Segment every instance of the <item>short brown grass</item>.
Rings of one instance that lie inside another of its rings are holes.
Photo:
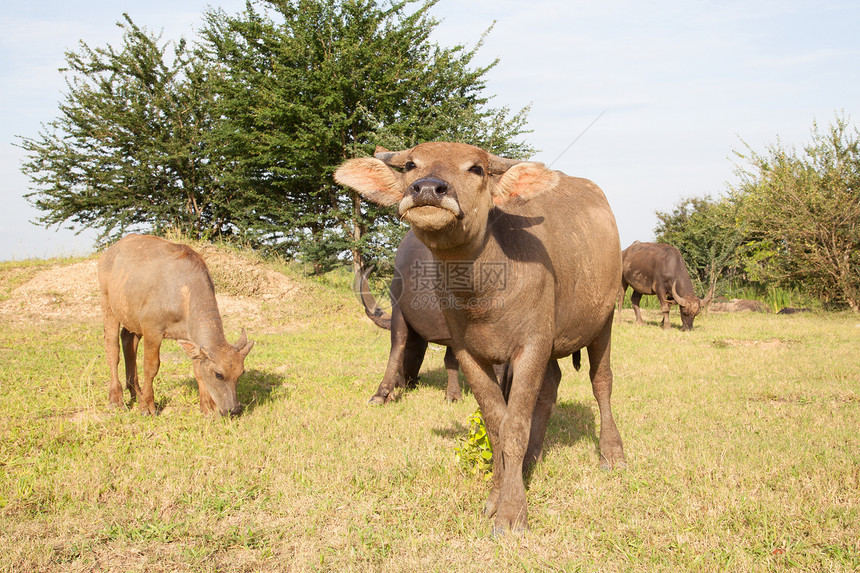
[[[599,421],[585,371],[574,372],[568,360],[546,443],[546,455],[529,482],[530,532],[493,540],[490,522],[480,514],[488,485],[463,471],[454,455],[476,403],[467,391],[463,403],[445,404],[442,350],[431,347],[423,367],[422,386],[381,409],[365,404],[383,375],[389,336],[369,322],[349,289],[350,277],[336,273],[319,280],[307,280],[289,266],[252,259],[251,267],[281,272],[296,288],[286,297],[247,297],[256,306],[254,320],[222,309],[231,341],[244,324],[255,341],[239,391],[247,412],[237,419],[204,418],[198,413],[196,388],[187,359],[173,342],[164,343],[156,389],[159,417],[109,409],[99,321],[72,317],[0,322],[0,571],[782,571],[856,571],[860,566],[860,319],[854,314],[699,316],[694,332],[682,333],[675,313],[671,332],[660,331],[658,312],[645,310],[646,327],[635,327],[628,307],[613,338],[614,410],[631,464],[627,472],[600,472],[595,439]],[[0,285],[21,284],[18,266],[0,266]],[[240,285],[250,271],[238,272]]]

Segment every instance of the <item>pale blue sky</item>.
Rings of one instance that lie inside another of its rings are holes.
[[[809,141],[813,120],[826,127],[843,110],[857,126],[860,100],[860,36],[855,28],[860,20],[860,2],[725,1],[587,2],[564,0],[441,0],[432,13],[443,20],[434,37],[443,45],[473,44],[494,20],[497,24],[479,53],[479,61],[502,60],[489,76],[488,93],[497,94],[492,104],[518,109],[531,103],[529,142],[542,151],[533,157],[569,174],[591,178],[604,189],[616,215],[623,245],[653,238],[656,210],[668,211],[683,197],[720,194],[735,179],[733,150],[746,142],[759,151],[774,142],[800,147]],[[0,186],[0,260],[92,252],[90,236],[42,229],[28,222],[38,215],[21,196],[28,191],[28,180],[19,171],[23,152],[12,145],[16,135],[36,136],[40,123],[54,119],[65,86],[57,69],[64,64],[64,51],[84,40],[92,47],[120,43],[121,32],[115,25],[125,10],[140,25],[164,33],[164,39],[193,38],[209,4],[235,14],[244,6],[244,0],[46,1],[7,3],[0,25]],[[557,158],[605,109],[604,113],[565,154]]]

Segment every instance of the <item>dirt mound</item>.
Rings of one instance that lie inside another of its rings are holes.
[[[97,283],[97,260],[89,260],[69,265],[56,264],[39,271],[33,278],[13,290],[8,299],[0,303],[0,315],[9,320],[33,321],[70,318],[95,319],[101,316]]]
[[[53,264],[37,272],[28,280],[11,291],[8,298],[0,303],[0,316],[3,320],[28,322],[69,319],[80,320],[100,320],[101,316],[97,272],[97,259],[71,264]],[[288,277],[270,268],[262,261],[244,257],[240,254],[212,246],[197,247],[207,264],[215,284],[219,308],[226,322],[234,319],[244,324],[262,321],[265,317],[261,309],[263,303],[288,301],[301,290],[299,285]]]
[[[205,261],[215,284],[216,293],[240,297],[258,297],[264,300],[280,299],[291,296],[300,290],[298,286],[292,279],[267,267],[263,261],[245,257],[240,254],[213,246],[204,246],[197,249]]]
[[[718,298],[711,303],[708,307],[709,312],[754,312],[767,313],[769,311],[764,304],[757,300],[739,299],[736,298],[729,300],[722,298]]]

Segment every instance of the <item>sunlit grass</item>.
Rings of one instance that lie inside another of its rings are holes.
[[[860,319],[855,315],[700,315],[692,332],[682,333],[676,313],[670,332],[659,329],[659,311],[644,310],[645,327],[635,326],[628,305],[613,337],[614,410],[631,466],[625,473],[599,471],[596,440],[599,418],[587,377],[587,364],[577,373],[565,359],[558,403],[548,431],[545,456],[528,483],[530,532],[493,540],[490,522],[481,515],[488,485],[461,469],[455,455],[476,405],[468,390],[462,403],[445,404],[442,350],[431,347],[422,370],[422,386],[382,409],[366,405],[385,369],[389,335],[369,322],[351,292],[348,273],[311,280],[286,264],[275,265],[302,285],[302,292],[287,302],[266,302],[267,326],[247,331],[256,342],[240,385],[240,400],[248,406],[241,418],[225,419],[200,416],[190,364],[174,342],[165,342],[155,390],[160,416],[109,409],[100,324],[65,321],[0,326],[0,571],[175,571],[491,571],[684,571],[857,570],[860,566]],[[235,339],[242,318],[227,316],[228,339]]]

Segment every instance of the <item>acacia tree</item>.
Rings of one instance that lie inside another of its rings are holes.
[[[38,219],[42,224],[101,229],[100,241],[113,239],[130,230],[163,230],[174,228],[198,238],[220,235],[234,230],[216,168],[207,155],[204,137],[212,125],[211,100],[205,69],[182,40],[172,45],[136,26],[126,14],[119,25],[124,31],[122,47],[91,48],[82,41],[78,52],[66,52],[66,79],[68,92],[59,107],[60,117],[43,126],[37,138],[22,138],[21,146],[29,155],[22,168],[37,189],[25,196],[45,214]]]
[[[735,153],[751,165],[740,173],[742,181],[733,188],[733,199],[740,207],[740,216],[748,230],[748,249],[752,263],[747,266],[763,280],[789,287],[799,286],[824,301],[846,303],[855,311],[860,311],[860,132],[840,116],[824,131],[814,123],[811,142],[801,153],[776,143],[762,155],[750,149]]]
[[[344,252],[351,253],[355,266],[363,266],[365,258],[389,258],[405,230],[388,212],[361,202],[357,194],[334,184],[331,175],[346,158],[371,154],[377,144],[396,149],[427,140],[444,139],[478,144],[500,154],[522,157],[533,151],[514,139],[523,132],[526,110],[510,115],[509,110],[488,108],[483,77],[494,64],[480,68],[471,65],[480,41],[472,51],[460,46],[445,48],[432,43],[429,38],[438,22],[428,14],[436,1],[325,0],[269,0],[247,5],[245,11],[233,17],[219,11],[209,12],[203,35],[203,52],[215,74],[219,123],[210,135],[215,155],[229,167],[231,184],[243,190],[235,205],[248,236],[323,265],[332,263]]]
[[[481,41],[472,49],[439,47],[428,39],[438,22],[428,15],[436,0],[258,0],[234,17],[217,10],[207,13],[199,45],[193,51],[184,41],[163,43],[125,15],[123,45],[92,49],[82,42],[80,51],[67,53],[67,92],[57,119],[43,126],[38,138],[21,138],[29,160],[21,167],[35,185],[28,199],[44,213],[41,223],[100,229],[102,243],[130,231],[178,229],[195,238],[232,237],[291,256],[301,255],[323,268],[351,254],[354,262],[389,259],[405,230],[390,213],[361,203],[357,194],[334,185],[331,174],[345,158],[372,153],[375,146],[406,147],[422,141],[442,139],[472,143],[506,156],[525,157],[534,150],[515,139],[524,132],[527,109],[513,114],[506,108],[489,108],[483,77],[495,63],[480,68],[471,65]]]

